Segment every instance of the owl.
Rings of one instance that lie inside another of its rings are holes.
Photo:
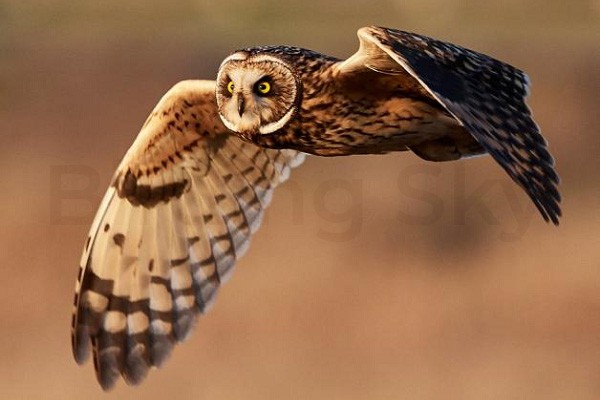
[[[420,35],[379,27],[365,27],[358,30],[359,50],[345,61],[301,48],[282,46],[256,47],[237,51],[223,60],[215,81],[192,80],[180,82],[167,92],[149,116],[118,167],[96,215],[84,246],[76,288],[72,326],[72,347],[76,361],[83,364],[92,349],[97,379],[104,390],[112,387],[121,376],[129,384],[139,384],[151,368],[161,366],[176,344],[188,337],[199,314],[205,313],[212,305],[221,284],[228,279],[237,260],[246,252],[251,235],[258,229],[275,187],[289,178],[290,170],[302,163],[306,153],[321,156],[339,156],[409,151],[428,161],[451,161],[488,153],[525,190],[545,220],[557,224],[561,215],[557,176],[550,153],[524,101],[530,87],[524,72],[480,53]]]

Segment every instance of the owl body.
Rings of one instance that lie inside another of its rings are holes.
[[[85,243],[76,284],[72,324],[72,344],[75,360],[82,364],[92,351],[97,378],[103,389],[110,389],[121,376],[129,385],[141,382],[152,367],[158,367],[165,361],[175,344],[187,338],[199,314],[206,312],[214,302],[220,287],[229,277],[238,259],[247,251],[252,234],[257,231],[277,185],[288,179],[291,170],[302,163],[306,153],[322,156],[373,154],[410,150],[426,160],[447,161],[487,153],[524,189],[545,220],[558,224],[560,196],[557,187],[559,181],[552,158],[525,102],[529,85],[528,77],[520,70],[485,55],[424,36],[386,28],[368,27],[358,30],[359,50],[345,61],[305,49],[286,46],[255,47],[234,52],[222,62],[215,80],[192,80],[180,82],[167,92],[155,107],[117,169],[94,220]]]
[[[437,161],[458,159],[462,156],[481,154],[485,151],[474,138],[429,94],[418,85],[406,86],[406,81],[392,76],[382,79],[380,73],[370,70],[361,72],[361,76],[346,77],[340,67],[343,61],[311,50],[285,46],[251,48],[238,51],[250,64],[253,57],[268,55],[279,59],[291,66],[301,88],[301,96],[295,114],[287,125],[270,134],[249,134],[241,133],[241,137],[263,147],[292,149],[320,156],[341,156],[355,154],[379,154],[388,152],[413,150],[423,158]]]

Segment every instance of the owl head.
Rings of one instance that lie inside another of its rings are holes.
[[[294,117],[297,111],[301,97],[302,83],[288,63],[274,55],[261,53],[255,54],[244,51],[239,51],[226,58],[220,66],[217,78],[216,96],[219,116],[228,129],[247,137],[270,134],[286,126]]]

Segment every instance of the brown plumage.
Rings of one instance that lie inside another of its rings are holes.
[[[72,331],[73,349],[76,362],[83,363],[92,348],[98,380],[104,389],[111,388],[121,375],[129,385],[141,382],[151,367],[160,366],[176,343],[187,337],[199,313],[206,312],[237,261],[246,252],[251,234],[257,230],[274,188],[288,178],[290,169],[302,163],[305,153],[327,156],[382,153],[411,150],[424,159],[435,161],[455,160],[487,152],[524,188],[544,218],[557,224],[560,215],[558,181],[550,155],[524,101],[529,87],[525,73],[484,55],[426,37],[390,29],[372,27],[359,29],[360,50],[345,61],[303,49],[281,46],[259,47],[237,51],[222,62],[216,81],[184,81],[174,86],[159,102],[116,171],[94,221],[82,255],[75,296]]]

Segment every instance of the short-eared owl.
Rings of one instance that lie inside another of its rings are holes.
[[[528,93],[528,78],[522,71],[485,55],[423,36],[385,28],[371,27],[359,29],[360,49],[345,61],[300,48],[279,46],[251,48],[234,52],[221,63],[216,81],[184,81],[175,85],[157,104],[119,166],[92,225],[82,256],[76,290],[72,328],[72,342],[75,360],[82,364],[92,347],[97,377],[102,387],[108,390],[121,375],[129,385],[139,383],[153,366],[161,366],[174,345],[188,336],[198,314],[208,311],[220,286],[229,276],[237,259],[246,252],[251,234],[257,230],[274,188],[289,177],[290,169],[303,162],[305,153],[326,156],[382,153],[411,150],[424,159],[435,161],[456,160],[488,152],[527,193],[545,220],[558,224],[559,208],[558,178],[545,143],[524,101]]]

